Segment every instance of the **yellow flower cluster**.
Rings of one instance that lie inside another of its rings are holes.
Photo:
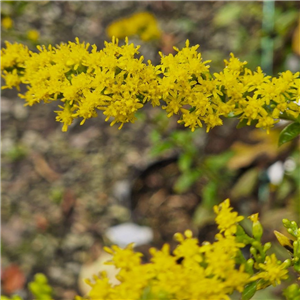
[[[229,61],[225,60],[225,67],[222,72],[213,74],[209,72],[208,61],[203,62],[201,54],[197,52],[199,45],[190,47],[188,40],[182,50],[174,48],[178,54],[165,56],[161,53],[161,63],[154,67],[149,60],[145,65],[142,56],[137,58],[139,47],[129,44],[127,37],[124,46],[118,46],[118,40],[114,38],[111,43],[105,43],[104,49],[98,51],[94,44],[89,52],[89,44],[81,43],[76,38],[76,43],[71,42],[54,47],[38,46],[39,53],[30,52],[24,45],[6,43],[6,48],[1,50],[2,64],[2,76],[6,81],[5,88],[19,87],[20,82],[28,85],[28,90],[25,95],[21,95],[30,106],[41,101],[47,102],[60,99],[63,103],[57,113],[57,120],[63,123],[64,132],[75,118],[82,118],[82,125],[85,120],[97,116],[97,110],[102,110],[107,119],[113,118],[111,125],[121,123],[120,128],[126,123],[135,121],[135,113],[147,102],[151,102],[153,106],[159,106],[163,102],[162,107],[169,115],[180,114],[180,122],[193,131],[204,123],[207,130],[223,123],[221,117],[237,117],[249,125],[254,122],[258,128],[264,128],[268,131],[279,119],[282,113],[293,119],[299,118],[300,110],[300,72],[293,74],[289,71],[283,72],[277,77],[265,76],[260,67],[254,72],[245,67],[246,62],[240,62],[232,53]]]
[[[239,217],[237,212],[232,212],[233,207],[230,207],[230,200],[226,199],[218,206],[214,206],[214,210],[217,215],[216,219],[215,220],[218,225],[218,229],[219,229],[221,233],[224,232],[225,236],[235,234],[237,230],[237,228],[236,224],[244,219],[243,215]]]
[[[258,289],[262,289],[270,285],[271,283],[274,287],[282,282],[280,281],[288,278],[288,272],[287,268],[289,265],[285,262],[281,263],[281,262],[277,260],[276,256],[274,253],[270,256],[267,256],[264,264],[259,264],[259,269],[261,270],[258,274],[254,275],[251,279],[251,281],[254,281],[259,280],[258,283]]]
[[[276,286],[289,277],[287,267],[298,265],[298,243],[294,242],[295,249],[294,253],[295,257],[282,262],[277,259],[275,254],[266,255],[266,251],[272,246],[269,242],[263,246],[260,241],[260,235],[256,237],[254,232],[259,222],[257,213],[249,217],[253,223],[252,232],[253,237],[247,235],[239,223],[243,218],[229,206],[231,202],[227,199],[220,204],[214,207],[219,231],[216,235],[214,243],[204,242],[200,245],[198,239],[194,238],[191,230],[186,230],[184,234],[176,233],[174,237],[178,244],[172,253],[168,244],[164,244],[161,250],[153,248],[149,250],[151,258],[149,263],[142,263],[142,254],[133,250],[134,245],[130,244],[123,249],[115,245],[110,248],[104,247],[105,251],[112,255],[111,260],[106,263],[115,266],[118,271],[116,278],[119,282],[113,285],[105,272],[93,276],[93,280],[88,279],[84,280],[91,288],[86,297],[76,296],[74,300],[151,300],[155,299],[190,300],[196,299],[215,300],[229,300],[232,293],[242,293],[242,299],[250,299],[256,291],[272,285]],[[43,274],[36,274],[34,282],[29,283],[29,288],[37,299],[51,299],[52,290]],[[291,234],[299,236],[299,231],[296,223],[285,219],[284,223]],[[283,293],[291,300],[297,299],[298,291],[297,285],[293,285]],[[243,257],[241,250],[247,244],[251,244],[250,253],[252,257],[247,260]],[[258,256],[251,249],[254,247],[260,251]],[[11,299],[22,300],[17,295]],[[1,299],[10,300],[1,295]]]
[[[233,214],[228,208],[229,200],[227,199],[219,208],[215,208],[219,218],[219,225],[226,229],[224,234],[220,232],[216,235],[216,241],[212,243],[205,242],[200,246],[190,230],[185,231],[184,235],[177,233],[175,237],[179,244],[171,255],[169,245],[165,244],[160,251],[151,247],[150,252],[152,257],[150,263],[141,264],[141,253],[134,253],[132,243],[124,249],[114,246],[104,249],[113,256],[110,263],[120,270],[116,278],[121,282],[116,286],[111,285],[105,273],[94,277],[93,281],[85,281],[92,287],[87,297],[77,297],[77,300],[90,299],[131,299],[185,299],[230,300],[229,295],[235,290],[242,292],[245,286],[249,281],[250,275],[245,272],[243,264],[236,268],[236,258],[244,244],[238,243],[233,234],[236,224],[241,218],[234,213],[235,218],[228,227],[225,223]]]
[[[158,26],[156,18],[151,13],[147,12],[140,12],[134,14],[129,17],[120,19],[110,24],[107,29],[107,33],[110,38],[115,37],[122,39],[126,37],[137,35],[144,41],[154,40],[155,39],[159,39],[161,35],[161,32]]]
[[[114,118],[111,125],[118,123],[122,125],[127,122],[134,122],[136,111],[141,108],[146,101],[150,101],[154,105],[159,105],[159,93],[156,68],[150,64],[143,64],[143,57],[135,58],[139,47],[135,47],[126,40],[126,44],[118,47],[118,40],[113,39],[112,43],[106,43],[103,50],[98,51],[94,44],[90,53],[88,49],[90,44],[80,43],[77,38],[75,43],[62,44],[56,47],[49,46],[48,48],[38,46],[39,53],[30,52],[24,45],[6,43],[6,49],[2,49],[2,75],[6,81],[5,88],[18,87],[20,82],[27,84],[28,90],[25,95],[19,95],[26,100],[26,105],[32,105],[41,101],[47,102],[59,99],[64,103],[59,106],[62,110],[57,111],[57,120],[63,123],[63,131],[65,131],[75,118],[83,118],[81,125],[89,118],[97,116],[96,110],[103,110],[103,114],[107,117],[106,122],[110,117]]]
[[[300,113],[300,105],[294,102],[299,102],[300,98],[300,72],[293,74],[290,71],[282,72],[278,78],[272,78],[264,75],[260,67],[258,67],[255,73],[245,67],[246,62],[240,62],[232,53],[229,61],[225,60],[225,67],[222,72],[211,75],[209,71],[208,61],[202,63],[201,54],[196,51],[198,46],[189,47],[189,43],[187,40],[186,47],[181,50],[174,48],[178,53],[174,56],[171,54],[165,57],[161,54],[162,58],[161,67],[164,76],[161,83],[162,87],[162,99],[168,104],[162,108],[166,109],[170,116],[175,113],[182,112],[182,117],[179,122],[191,128],[192,132],[196,127],[202,127],[202,121],[206,124],[207,130],[223,123],[221,117],[235,116],[240,118],[240,120],[247,120],[247,125],[250,125],[252,121],[257,121],[256,127],[268,129],[274,125],[278,120],[280,113],[286,113],[294,118],[298,117]]]

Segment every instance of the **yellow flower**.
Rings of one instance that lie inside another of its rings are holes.
[[[60,106],[58,107],[64,109],[61,111],[55,111],[57,114],[56,121],[62,122],[64,124],[62,130],[63,131],[67,131],[68,126],[72,124],[73,120],[72,111],[72,109],[68,103],[66,102],[64,107],[62,106]]]
[[[114,245],[110,248],[105,247],[104,250],[113,255],[112,259],[110,263],[121,269],[116,277],[120,283],[114,286],[110,285],[105,273],[100,276],[94,276],[94,281],[86,281],[93,288],[86,298],[77,298],[77,300],[108,299],[166,299],[185,299],[230,300],[229,296],[235,291],[243,292],[245,286],[249,281],[250,275],[245,272],[245,268],[243,264],[236,268],[236,259],[240,253],[239,248],[244,247],[244,244],[238,243],[234,235],[225,235],[222,233],[217,233],[215,243],[203,243],[200,247],[198,239],[194,238],[191,230],[186,230],[184,234],[176,233],[174,237],[179,243],[173,252],[173,256],[170,252],[170,245],[165,244],[160,251],[152,247],[149,251],[152,257],[149,263],[142,264],[140,258],[141,254],[133,252],[133,244],[128,245],[124,250]],[[229,200],[224,200],[222,214],[226,209],[228,215],[233,214],[233,217],[238,220],[229,206]]]
[[[255,214],[253,214],[248,217],[248,219],[250,219],[253,223],[258,222],[258,215],[260,214],[257,213]]]
[[[111,38],[114,36],[118,38],[124,38],[128,36],[139,35],[143,41],[147,41],[160,38],[161,32],[158,26],[157,21],[152,13],[146,12],[140,12],[134,14],[127,18],[123,18],[116,21],[110,24],[107,29],[107,35]]]
[[[9,17],[5,17],[3,18],[2,18],[1,22],[2,26],[6,29],[11,29],[13,26],[13,20]]]
[[[5,44],[6,48],[2,48],[1,51],[1,70],[3,70],[11,68],[20,68],[24,67],[24,63],[28,60],[29,56],[29,52],[28,48],[24,45],[15,43],[14,44],[8,43],[10,42],[5,41]]]
[[[240,60],[239,59],[235,57],[233,53],[230,53],[230,58],[228,62],[226,59],[224,60],[226,68],[231,71],[235,72],[236,71],[240,72],[244,66],[245,64],[246,66],[247,62],[240,62]]]
[[[142,254],[137,252],[136,254],[133,250],[134,244],[132,243],[128,245],[127,246],[127,247],[123,249],[115,245],[114,244],[111,248],[105,247],[104,250],[108,253],[113,255],[112,261],[108,262],[107,263],[107,264],[111,264],[115,266],[117,268],[122,268],[126,270],[129,270],[140,264]]]
[[[36,42],[38,40],[40,35],[38,31],[36,30],[29,30],[27,33],[27,38],[32,41]]]
[[[237,212],[232,212],[233,207],[230,207],[230,201],[231,200],[227,199],[224,201],[219,205],[214,207],[214,211],[217,215],[216,219],[216,223],[217,223],[221,233],[224,232],[226,236],[227,235],[232,235],[236,233],[237,227],[237,223],[244,219],[243,215],[239,217]]]
[[[288,274],[287,265],[284,263],[282,263],[278,260],[277,259],[275,254],[273,253],[271,256],[267,256],[264,264],[260,263],[258,268],[262,270],[260,272],[252,277],[251,277],[250,281],[255,281],[259,279],[262,279],[262,281],[259,281],[259,289],[264,288],[271,284],[275,286],[281,283],[281,280],[284,280],[288,278]]]
[[[21,82],[21,76],[17,74],[17,69],[13,69],[13,71],[11,72],[6,72],[8,71],[4,70],[1,76],[5,79],[6,85],[2,86],[2,89],[7,89],[7,88],[11,89],[14,87],[16,87],[19,92],[19,86]]]
[[[111,289],[111,284],[110,284],[106,274],[107,273],[103,272],[102,271],[101,276],[97,277],[99,276],[94,275],[94,282],[93,282],[88,279],[85,280],[86,283],[91,286],[92,289],[91,290],[88,294],[89,298],[92,299],[107,299],[107,297],[110,293]]]
[[[198,240],[196,238],[192,238],[192,233],[190,230],[186,230],[184,234],[186,238],[187,239],[184,238],[182,234],[178,233],[174,235],[174,238],[180,243],[173,252],[173,253],[177,259],[183,259],[183,264],[188,264],[192,265],[196,262],[200,262],[203,260],[201,255],[200,254],[200,248],[198,244]]]

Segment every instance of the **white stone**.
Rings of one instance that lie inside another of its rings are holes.
[[[282,182],[284,174],[284,167],[282,162],[281,161],[277,161],[268,168],[267,173],[271,183],[275,185],[279,185]]]
[[[136,224],[129,222],[111,227],[106,231],[106,235],[112,243],[113,243],[121,247],[124,247],[130,243],[134,242],[136,246],[146,244],[152,241],[153,237],[153,232],[151,228],[146,226],[140,226]]]

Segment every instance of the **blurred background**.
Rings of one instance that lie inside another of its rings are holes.
[[[26,286],[37,272],[45,273],[53,287],[54,299],[71,299],[77,294],[85,294],[89,289],[81,280],[106,268],[112,278],[115,270],[102,266],[107,257],[101,247],[113,244],[123,245],[135,241],[137,250],[143,252],[145,263],[149,258],[148,249],[153,246],[160,247],[167,242],[174,248],[173,234],[190,228],[201,241],[212,241],[216,232],[212,207],[229,197],[233,206],[240,214],[247,215],[258,212],[265,229],[263,240],[274,242],[275,251],[280,259],[288,258],[288,253],[280,248],[273,235],[273,229],[284,232],[281,220],[287,218],[299,221],[300,209],[299,197],[300,167],[299,142],[295,141],[277,148],[278,134],[286,123],[281,122],[269,133],[249,127],[236,129],[237,121],[226,119],[223,126],[214,128],[207,135],[204,128],[193,133],[177,124],[176,117],[168,119],[162,109],[147,107],[137,114],[137,123],[124,125],[122,130],[105,123],[102,115],[86,121],[83,127],[76,123],[65,133],[61,132],[61,124],[55,121],[56,103],[25,107],[16,90],[3,90],[1,102],[2,148],[2,199],[1,203],[2,271],[2,293],[6,295],[18,294],[27,299],[33,299]],[[158,51],[175,54],[173,46],[181,48],[189,38],[191,46],[198,43],[204,60],[211,60],[211,72],[220,72],[231,51],[252,69],[260,65],[267,74],[274,75],[284,70],[300,71],[300,1],[207,2],[183,2],[145,1],[141,2],[53,1],[1,1],[1,47],[5,40],[24,43],[34,51],[37,44],[57,44],[78,39],[97,45],[100,50],[113,34],[123,42],[125,35],[136,45],[141,45],[140,53],[155,64],[159,63]],[[281,299],[282,286],[258,292],[256,299]],[[243,224],[248,231],[252,226],[246,219]]]

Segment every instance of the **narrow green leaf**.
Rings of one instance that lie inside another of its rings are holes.
[[[205,208],[212,209],[215,204],[217,204],[217,197],[218,185],[217,183],[213,181],[209,181],[204,187],[202,193],[202,198],[203,205]]]
[[[187,191],[195,182],[200,176],[201,174],[202,173],[196,170],[189,170],[189,171],[182,173],[182,174],[177,180],[175,183],[174,187],[174,191],[177,193],[183,193]]]
[[[285,127],[280,133],[279,137],[278,146],[280,146],[292,140],[297,137],[300,133],[300,123],[294,122]]]
[[[248,300],[252,298],[255,293],[257,289],[257,282],[255,282],[257,281],[253,282],[247,285],[242,293],[242,300]]]
[[[162,142],[161,144],[157,144],[152,147],[151,151],[151,155],[154,156],[154,157],[159,155],[163,153],[172,148],[172,144],[170,142],[166,141],[167,142]]]
[[[220,154],[208,156],[205,160],[205,164],[209,170],[210,169],[216,171],[216,172],[225,167],[227,167],[226,166],[228,162],[235,154],[233,151],[227,151]]]
[[[185,172],[189,170],[192,164],[193,160],[192,156],[188,153],[184,153],[180,155],[178,163],[178,168],[179,166],[180,171]]]

